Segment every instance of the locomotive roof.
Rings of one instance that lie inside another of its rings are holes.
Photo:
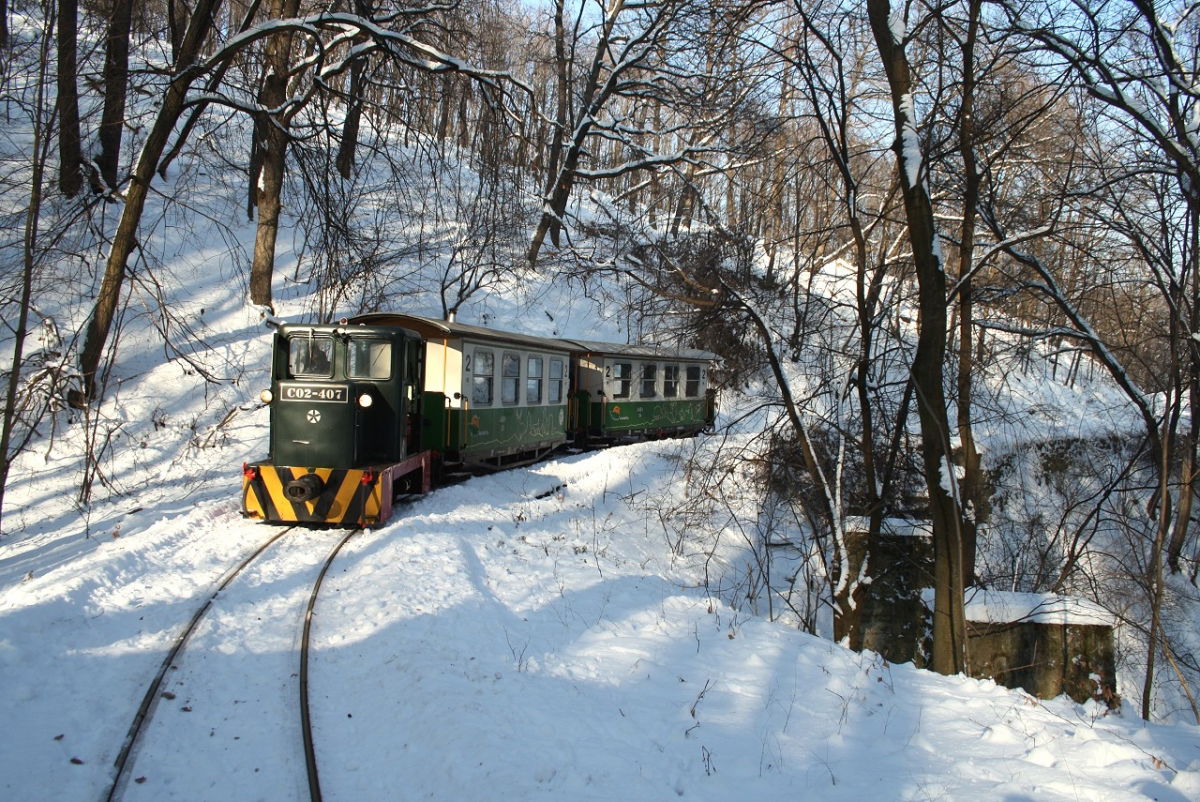
[[[455,337],[464,337],[507,342],[531,348],[561,350],[601,355],[613,355],[647,359],[658,358],[669,358],[699,361],[718,361],[718,355],[704,350],[687,348],[672,348],[660,346],[635,344],[623,344],[581,339],[555,338],[546,338],[409,314],[391,313],[368,313],[348,319],[351,324],[378,325],[397,325],[412,329],[424,336]]]

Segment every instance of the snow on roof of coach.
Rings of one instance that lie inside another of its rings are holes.
[[[710,362],[719,361],[718,355],[705,350],[641,344],[625,344],[570,338],[547,338],[410,314],[378,312],[359,315],[349,319],[348,323],[367,325],[395,325],[412,329],[424,336],[467,338],[510,343],[532,349],[546,349],[630,357],[644,359],[668,359]]]
[[[375,325],[396,325],[412,329],[426,337],[438,337],[472,339],[507,343],[532,350],[572,350],[570,344],[559,339],[542,337],[421,316],[408,314],[379,312],[360,315],[350,318],[348,322],[352,324]]]
[[[601,354],[646,359],[668,359],[711,362],[719,360],[719,356],[714,353],[698,349],[642,344],[621,344],[588,340],[568,339],[563,341],[570,344],[571,350],[594,354]]]

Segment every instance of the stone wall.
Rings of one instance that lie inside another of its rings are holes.
[[[932,542],[929,537],[898,526],[891,526],[878,537],[871,554],[872,562],[869,569],[871,581],[862,597],[862,648],[876,652],[892,663],[912,662],[920,668],[926,665],[925,639],[930,623],[921,595],[923,589],[932,583]],[[847,537],[852,564],[856,570],[865,556],[867,547],[866,532],[849,532]]]
[[[1009,594],[970,588],[967,593],[968,675],[979,679],[989,678],[1006,687],[1021,688],[1042,699],[1066,694],[1080,703],[1093,698],[1114,707],[1119,703],[1116,686],[1114,631],[1106,613],[1087,601],[1045,594]],[[871,548],[870,578],[860,601],[862,648],[872,650],[891,662],[925,666],[932,626],[932,596],[933,552],[926,522],[889,522]],[[869,550],[865,531],[850,532],[847,537],[851,569],[856,571]]]

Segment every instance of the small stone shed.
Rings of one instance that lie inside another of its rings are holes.
[[[1051,698],[1064,694],[1081,703],[1093,698],[1115,708],[1119,703],[1115,673],[1114,618],[1099,605],[1084,599],[1044,593],[1016,593],[968,587],[965,596],[968,645],[968,675],[981,679],[990,678],[1007,687],[1020,688],[1040,698]],[[924,666],[931,648],[933,553],[929,521],[897,518],[885,520],[875,543],[874,562],[859,612],[863,642],[854,646],[875,651],[889,661]],[[866,527],[851,524],[847,536],[850,569],[857,573],[867,553]]]
[[[1019,593],[970,588],[967,592],[965,615],[967,622],[969,674],[977,678],[990,678],[1007,687],[1020,688],[1039,698],[1051,698],[1065,694],[1080,703],[1093,699],[1114,707],[1119,703],[1115,673],[1114,619],[1110,613],[1088,600],[1051,594]],[[922,595],[928,607],[932,609],[933,591],[927,589]]]

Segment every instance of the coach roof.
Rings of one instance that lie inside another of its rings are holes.
[[[411,329],[426,337],[441,337],[464,338],[504,342],[534,350],[560,350],[597,355],[621,356],[640,359],[670,359],[711,362],[719,359],[718,355],[704,350],[640,344],[623,344],[571,338],[547,338],[409,314],[379,312],[359,315],[349,319],[348,323],[374,326],[395,325]]]

